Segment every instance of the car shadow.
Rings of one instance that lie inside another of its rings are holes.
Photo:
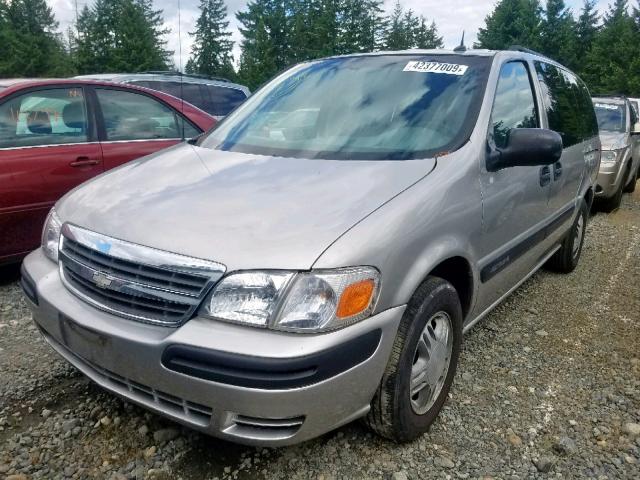
[[[19,280],[20,276],[20,263],[13,264],[0,266],[0,286],[7,285],[15,282]]]

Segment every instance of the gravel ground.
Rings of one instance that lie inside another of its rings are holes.
[[[299,446],[277,449],[259,449],[234,445],[190,431],[101,391],[55,355],[36,332],[14,276],[0,285],[0,475],[12,480],[32,478],[63,478],[250,479],[254,478],[303,479],[381,478],[399,480],[426,478],[640,478],[640,188],[634,197],[625,196],[623,208],[612,214],[596,214],[591,221],[581,263],[573,275],[563,276],[541,271],[466,336],[460,367],[449,400],[430,432],[411,444],[398,445],[379,439],[357,422]]]

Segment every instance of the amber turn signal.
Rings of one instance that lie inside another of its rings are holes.
[[[337,318],[347,318],[359,314],[368,308],[374,293],[375,287],[375,282],[371,279],[367,279],[352,284],[345,288],[340,298],[336,313]]]

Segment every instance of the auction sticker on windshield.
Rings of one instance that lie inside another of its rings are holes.
[[[610,110],[618,110],[620,106],[619,105],[607,104],[600,103],[596,103],[595,106],[597,108],[607,109]]]
[[[409,61],[402,71],[405,71],[427,73],[436,73],[456,75],[464,75],[468,68],[467,65],[434,62],[416,61]]]

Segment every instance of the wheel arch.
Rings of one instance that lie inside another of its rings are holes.
[[[583,197],[587,205],[589,210],[590,210],[593,204],[594,200],[594,193],[593,186],[589,186]]]
[[[429,277],[433,276],[441,278],[452,284],[458,294],[462,308],[463,318],[466,318],[472,308],[475,290],[475,278],[472,266],[468,259],[459,255],[454,255],[440,261],[428,271],[416,289]]]

